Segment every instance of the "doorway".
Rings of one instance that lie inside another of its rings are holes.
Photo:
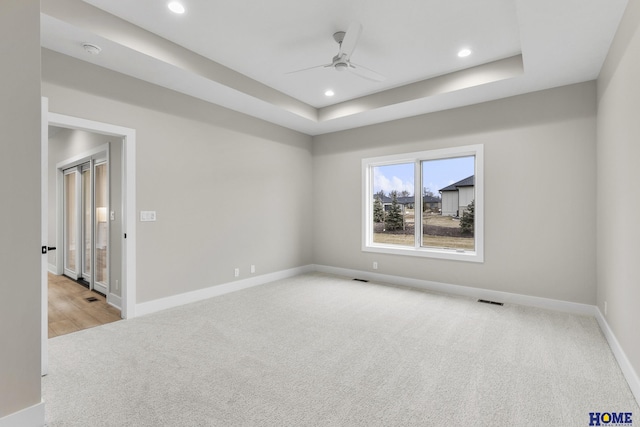
[[[121,205],[117,208],[112,204],[109,209],[120,214],[120,228],[111,228],[110,233],[120,233],[117,243],[112,241],[112,247],[119,246],[120,259],[110,258],[111,265],[119,265],[121,277],[117,285],[120,290],[120,305],[122,318],[131,318],[135,316],[136,270],[136,252],[135,163],[136,131],[130,128],[49,112],[49,103],[47,98],[42,98],[42,136],[41,140],[42,202],[42,251],[49,256],[42,257],[42,298],[41,302],[42,312],[42,344],[41,371],[44,376],[48,371],[48,279],[48,272],[52,271],[51,252],[46,252],[55,246],[50,241],[50,231],[55,230],[58,236],[62,236],[62,231],[55,226],[50,227],[48,220],[50,209],[55,211],[58,207],[49,205],[49,172],[52,168],[48,165],[48,129],[52,126],[57,128],[86,131],[119,138],[121,150],[119,157],[121,161],[119,170],[111,169],[112,177],[119,177],[120,181],[117,185],[121,192],[119,199]],[[53,270],[57,273],[58,265],[54,263]]]
[[[58,250],[48,253],[48,334],[49,338],[111,322],[120,318],[122,302],[120,285],[122,281],[122,211],[121,166],[122,138],[81,130],[50,126],[48,140],[49,186],[49,231],[48,242],[54,242]]]

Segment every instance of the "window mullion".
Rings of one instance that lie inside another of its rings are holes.
[[[417,249],[422,246],[422,215],[422,181],[421,160],[416,158],[414,169],[414,232],[415,248]]]
[[[366,194],[364,200],[365,205],[363,210],[364,210],[366,216],[365,243],[367,246],[372,244],[374,240],[373,237],[374,232],[373,217],[373,179],[374,167],[368,164],[366,171],[365,177],[366,181]]]

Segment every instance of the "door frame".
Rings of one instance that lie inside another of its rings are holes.
[[[122,245],[122,282],[121,286],[122,304],[121,312],[122,318],[126,319],[135,317],[136,295],[136,195],[135,191],[136,187],[136,133],[135,129],[85,119],[51,112],[49,110],[48,98],[42,97],[41,162],[41,210],[42,238],[43,246],[48,245],[48,125],[115,136],[123,139],[122,156],[122,230],[123,234]],[[47,257],[43,257],[41,278],[42,286],[42,357],[41,364],[42,376],[48,372],[48,349],[47,345],[48,335],[48,289],[47,278],[48,264]]]

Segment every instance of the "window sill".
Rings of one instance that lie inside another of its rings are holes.
[[[460,261],[482,263],[484,262],[483,255],[477,251],[463,251],[452,249],[422,248],[408,247],[403,247],[395,245],[366,245],[361,248],[363,252],[381,253],[386,254],[418,257],[439,259]]]

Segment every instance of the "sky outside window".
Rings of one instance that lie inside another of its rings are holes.
[[[462,157],[422,161],[422,176],[423,182],[422,187],[428,188],[435,196],[439,195],[438,191],[454,183],[474,175],[475,161],[474,155],[466,157]]]
[[[463,157],[423,161],[422,166],[423,182],[422,187],[427,187],[431,191],[437,196],[439,190],[447,186],[475,174],[474,173],[474,164],[475,160],[473,156]],[[414,163],[404,163],[402,164],[380,166],[374,167],[374,194],[382,190],[387,195],[394,190],[400,193],[406,189],[412,196],[415,190],[414,179]],[[422,188],[417,189],[422,193]]]

